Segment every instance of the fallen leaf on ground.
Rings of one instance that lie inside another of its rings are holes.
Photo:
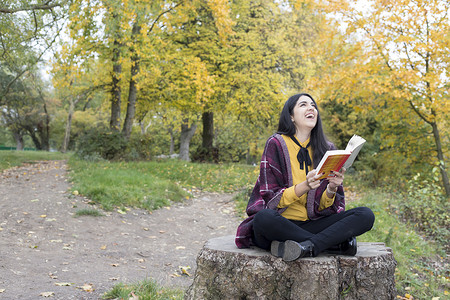
[[[158,232],[162,234],[164,233],[167,232],[162,230]]]
[[[83,286],[80,286],[76,287],[86,292],[93,292],[94,290],[93,285],[91,284],[84,284]]]
[[[106,250],[107,246],[108,245],[103,245],[99,248],[102,250]]]
[[[183,275],[191,276],[191,275],[187,270],[191,269],[191,267],[189,266],[179,266],[180,270]]]
[[[60,283],[55,283],[56,286],[71,286],[72,284],[73,283],[62,282]]]
[[[31,200],[31,202],[38,202],[40,200],[38,199],[35,199]]]
[[[118,209],[117,212],[121,214],[126,214],[126,211],[124,211],[120,209]]]
[[[42,218],[46,218],[48,216],[44,214],[39,216]]]
[[[51,243],[62,243],[62,240],[58,239],[60,240],[50,240]]]
[[[48,222],[56,221],[56,219],[54,218],[50,218],[45,220]]]
[[[177,246],[176,249],[177,250],[185,249],[185,247],[183,246]]]
[[[39,295],[45,297],[50,297],[54,296],[54,292],[44,292]]]
[[[0,289],[0,293],[6,292],[5,291],[5,289]]]

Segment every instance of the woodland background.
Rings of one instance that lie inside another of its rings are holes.
[[[352,134],[358,134],[368,141],[348,174],[368,190],[376,191],[388,201],[382,209],[391,211],[448,250],[450,221],[448,216],[450,189],[448,174],[449,153],[450,77],[450,2],[443,0],[369,0],[363,1],[289,0],[121,0],[5,0],[0,2],[0,149],[32,149],[76,154],[72,168],[93,166],[82,161],[97,163],[147,161],[155,162],[175,154],[181,161],[232,165],[239,171],[243,164],[258,165],[267,138],[275,132],[281,108],[290,95],[307,91],[317,100],[328,138],[343,149]],[[243,183],[242,199],[245,204],[250,185]],[[215,169],[211,164],[189,167]]]
[[[359,134],[369,140],[356,169],[375,185],[385,180],[412,178],[417,175],[420,183],[431,182],[448,197],[450,190],[447,167],[449,154],[449,51],[450,45],[449,2],[435,0],[397,1],[270,1],[218,0],[154,1],[134,0],[112,1],[52,0],[30,1],[3,1],[0,5],[0,108],[0,146],[33,147],[39,150],[77,151],[83,156],[97,156],[109,159],[151,159],[158,155],[178,153],[182,160],[258,163],[266,138],[275,131],[281,106],[290,95],[302,91],[310,92],[318,101],[329,138],[341,149],[353,134]]]

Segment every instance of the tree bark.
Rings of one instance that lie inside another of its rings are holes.
[[[64,140],[62,145],[61,150],[62,153],[66,153],[69,145],[70,139],[71,127],[72,119],[74,112],[76,102],[75,104],[71,98],[69,101],[69,109],[68,114],[65,131]]]
[[[189,147],[190,141],[192,138],[196,130],[197,126],[196,124],[192,124],[189,128],[188,124],[189,120],[184,118],[182,126],[181,124],[180,146],[180,152],[179,157],[181,160],[190,161],[189,152]]]
[[[45,115],[45,119],[42,130],[41,135],[41,142],[43,150],[48,151],[50,150],[50,145],[49,141],[50,137],[50,118],[44,98],[42,98],[43,102],[43,106]]]
[[[112,81],[112,88],[111,92],[112,92],[111,106],[110,129],[117,131],[120,129],[121,107],[121,93],[120,80],[120,76],[122,72],[122,66],[120,62],[119,63],[120,57],[120,44],[116,39],[113,44],[114,50],[113,48],[112,64],[113,62]]]
[[[24,149],[24,144],[23,135],[19,132],[13,131],[13,135],[16,142],[16,150],[19,151],[23,151]]]
[[[42,147],[41,143],[39,139],[36,135],[34,129],[34,128],[27,127],[27,130],[37,150],[43,150]]]
[[[304,258],[289,262],[285,262],[266,251],[255,247],[248,249],[238,249],[234,243],[235,236],[225,236],[211,239],[207,242],[197,257],[197,267],[192,285],[188,289],[185,294],[185,300],[211,299],[277,299],[296,299],[311,300],[315,299],[346,300],[372,299],[383,300],[390,300],[396,297],[396,292],[394,276],[396,263],[392,250],[381,243],[359,243],[357,256],[326,255],[322,254],[313,258]]]
[[[204,112],[202,115],[203,132],[202,135],[202,147],[205,152],[205,156],[208,160],[212,158],[213,147],[214,133],[214,116],[213,112]]]
[[[140,58],[136,51],[135,46],[137,42],[136,38],[140,31],[141,27],[139,23],[139,19],[137,19],[133,25],[132,36],[135,41],[133,45],[130,50],[132,54],[131,55],[131,73],[128,98],[126,118],[124,123],[122,132],[126,140],[128,140],[131,134],[133,122],[134,121],[136,104],[137,98],[137,84],[136,79],[139,69]]]
[[[442,147],[439,130],[437,125],[436,122],[432,122],[431,124],[436,145],[437,155],[442,181],[445,191],[447,197],[449,197],[450,195],[450,185],[448,175],[445,166],[444,157]]]
[[[174,153],[174,134],[172,126],[171,125],[168,129],[168,130],[170,137],[170,142],[169,155],[175,154]]]

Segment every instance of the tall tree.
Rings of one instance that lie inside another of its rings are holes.
[[[352,57],[358,64],[351,64],[352,70],[345,70],[340,74],[349,76],[346,85],[362,83],[363,88],[378,96],[371,99],[374,107],[380,107],[390,112],[391,119],[385,121],[398,120],[410,124],[412,128],[417,127],[417,118],[428,127],[421,139],[422,144],[430,144],[429,136],[434,144],[435,160],[428,156],[432,163],[439,167],[442,185],[446,194],[450,196],[450,186],[446,167],[448,140],[442,138],[442,133],[448,134],[448,124],[450,112],[448,89],[450,78],[446,75],[450,67],[449,53],[450,45],[448,16],[450,11],[450,2],[442,0],[394,0],[389,1],[375,0],[368,2],[368,8],[361,10],[355,1],[325,2],[325,9],[338,15],[347,27],[346,32],[350,41],[356,42],[364,55]],[[416,117],[405,118],[410,113]]]
[[[28,72],[18,79],[10,86],[9,91],[5,96],[5,105],[0,106],[0,109],[3,121],[12,133],[17,143],[17,148],[21,149],[23,145],[23,135],[29,135],[38,150],[44,150],[48,151],[50,148],[49,138],[50,140],[50,118],[49,103],[53,101],[45,90],[45,83],[38,78],[37,71],[32,72]],[[14,75],[1,76],[7,79],[11,79]],[[4,84],[8,84],[9,80],[5,80]]]
[[[70,0],[62,0],[58,1],[54,0],[39,1],[36,3],[29,3],[30,1],[23,0],[13,1],[3,1],[0,5],[0,66],[12,75],[0,91],[0,105],[5,104],[5,97],[14,83],[27,72],[32,70],[42,59],[43,55],[53,46],[59,35],[62,29]]]

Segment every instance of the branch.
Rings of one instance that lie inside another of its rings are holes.
[[[0,95],[0,106],[2,103],[4,98],[13,84],[30,68],[30,64],[28,66],[13,78],[7,85],[5,89]],[[61,27],[57,32],[52,40],[48,45],[40,54],[35,60],[33,64],[31,65],[38,63],[46,51],[51,48],[59,35],[63,28]]]
[[[434,122],[429,121],[415,106],[411,100],[408,101],[408,102],[417,115],[423,120],[427,123],[431,125]]]
[[[0,13],[11,14],[18,12],[25,11],[45,10],[50,10],[56,7],[58,7],[62,6],[62,3],[57,3],[51,4],[49,3],[53,0],[48,0],[44,2],[43,3],[34,5],[21,7],[13,9],[6,8],[4,7],[0,7]]]
[[[361,28],[366,32],[372,41],[375,45],[388,68],[392,71],[393,71],[393,68],[390,66],[389,61],[386,57],[382,50],[382,48],[369,31],[366,27]]]
[[[148,33],[152,32],[153,29],[156,24],[161,17],[165,14],[170,12],[183,3],[183,1],[181,1],[174,6],[165,11],[161,12],[153,22],[148,32]]]

